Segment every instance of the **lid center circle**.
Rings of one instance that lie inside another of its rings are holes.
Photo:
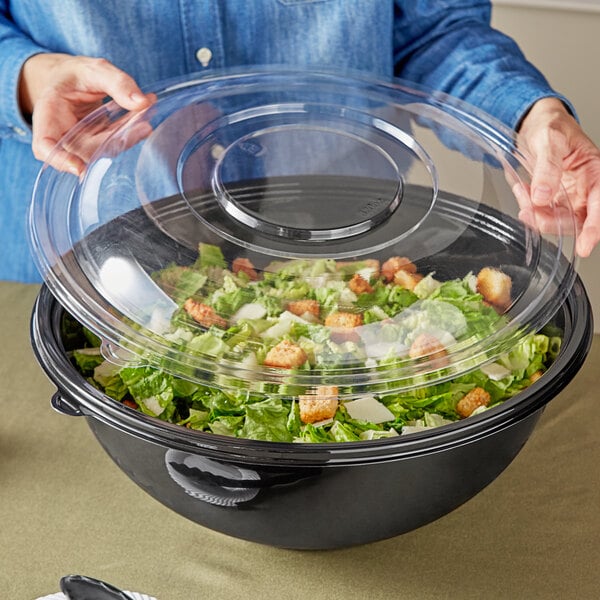
[[[233,219],[248,227],[264,234],[299,241],[336,240],[364,233],[388,219],[400,203],[402,192],[401,178],[394,163],[384,150],[372,142],[353,133],[318,125],[279,124],[252,132],[239,138],[219,153],[212,181],[215,197],[224,211]],[[357,197],[348,193],[352,176],[377,177],[379,184],[372,192]],[[334,176],[339,187],[324,197],[323,185]],[[240,181],[252,182],[252,187],[240,186]],[[309,185],[298,185],[299,180],[313,182]],[[343,185],[344,177],[348,177],[348,187]]]
[[[235,244],[275,256],[325,256],[340,258],[359,255],[385,247],[414,230],[431,209],[437,195],[437,180],[434,168],[426,153],[409,133],[386,119],[355,108],[338,104],[289,102],[254,106],[217,117],[196,132],[181,151],[177,163],[177,181],[182,198],[201,227]],[[416,178],[428,185],[432,196],[415,211],[405,210],[411,180]]]

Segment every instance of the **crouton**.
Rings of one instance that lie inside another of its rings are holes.
[[[351,280],[349,281],[348,286],[355,294],[372,293],[373,289],[369,282],[365,279],[359,274],[355,273]]]
[[[337,386],[318,386],[315,394],[301,395],[298,397],[299,401],[300,418],[303,423],[313,423],[334,417],[338,407],[338,390]]]
[[[188,298],[183,306],[184,310],[197,322],[201,325],[208,328],[214,325],[223,328],[227,328],[227,321],[216,313],[213,308],[202,303],[194,301],[192,298]]]
[[[394,274],[393,280],[395,284],[410,291],[414,290],[415,286],[423,279],[422,275],[418,273],[411,273],[405,270],[401,269]]]
[[[325,326],[333,328],[350,329],[361,326],[363,323],[362,315],[357,313],[341,312],[332,312],[325,318]]]
[[[272,367],[291,369],[302,366],[306,361],[308,357],[304,350],[299,346],[288,340],[283,340],[270,349],[265,358],[264,365]]]
[[[330,397],[332,396],[337,398],[339,393],[338,386],[333,386],[321,385],[316,387],[316,395],[321,396],[326,396]]]
[[[409,349],[409,357],[414,359],[426,357],[430,359],[437,359],[448,355],[445,347],[437,337],[428,333],[420,333],[414,340]]]
[[[254,281],[258,279],[258,275],[256,271],[252,262],[248,258],[238,257],[232,261],[232,272],[235,273],[244,272],[248,276],[250,280]]]
[[[395,256],[390,258],[386,261],[385,261],[381,267],[381,273],[386,280],[386,281],[391,282],[394,278],[394,276],[398,271],[403,270],[412,273],[416,273],[416,267],[408,258]]]
[[[292,313],[298,316],[302,316],[306,313],[310,313],[318,318],[320,313],[320,306],[318,301],[309,299],[302,299],[304,300],[291,301],[287,303],[287,310]]]
[[[343,270],[347,267],[351,267],[354,271],[354,267],[362,269],[368,269],[372,270],[371,277],[376,278],[380,277],[380,261],[376,259],[367,259],[359,261],[336,261],[336,268],[339,270]]]
[[[337,343],[342,343],[347,341],[358,342],[360,338],[355,329],[363,324],[363,319],[361,314],[344,312],[335,312],[329,314],[325,320],[325,326],[332,328],[330,338]]]
[[[529,379],[531,383],[535,383],[538,380],[543,376],[543,372],[542,370],[538,370],[533,373],[532,374]]]
[[[484,300],[496,308],[504,311],[511,304],[511,295],[512,281],[510,277],[498,269],[488,267],[484,267],[477,275],[476,287],[477,291],[481,294]]]
[[[491,396],[487,391],[480,387],[476,387],[470,391],[457,403],[456,410],[460,417],[465,418],[469,416],[478,408],[484,406],[488,406],[491,400]]]

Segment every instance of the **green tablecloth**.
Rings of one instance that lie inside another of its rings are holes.
[[[38,366],[30,348],[28,327],[31,309],[38,287],[0,282],[0,312],[3,324],[0,353],[0,599],[29,600],[58,591],[58,579],[66,573],[80,573],[103,579],[121,587],[154,595],[160,600],[273,598],[327,600],[354,598],[418,600],[441,599],[596,599],[600,597],[600,338],[596,338],[586,365],[569,387],[549,405],[531,439],[508,469],[492,484],[464,506],[436,522],[403,536],[369,545],[336,551],[287,551],[230,538],[185,520],[148,496],[120,471],[94,439],[84,419],[66,417],[52,411],[49,401],[54,389]]]

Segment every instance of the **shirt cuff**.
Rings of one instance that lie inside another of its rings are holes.
[[[27,59],[36,54],[49,52],[48,50],[36,44],[24,37],[16,37],[2,42],[2,53],[7,59],[0,61],[0,90],[4,91],[0,96],[0,137],[17,139],[27,143],[31,143],[31,126],[22,113],[18,101],[18,84],[22,66]]]
[[[566,97],[549,87],[541,86],[539,81],[521,81],[517,80],[503,85],[501,92],[488,95],[495,100],[485,109],[501,121],[513,131],[517,130],[523,119],[535,103],[544,98],[558,98],[563,103],[576,120],[579,120],[573,105]]]

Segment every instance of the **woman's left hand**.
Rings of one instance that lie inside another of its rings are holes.
[[[585,133],[561,101],[555,98],[544,98],[536,103],[526,115],[519,130],[517,140],[518,145],[533,161],[533,170],[530,189],[526,191],[539,224],[549,217],[544,210],[560,192],[561,185],[565,188],[576,219],[579,231],[576,242],[576,253],[582,257],[588,257],[600,240],[600,151]]]

